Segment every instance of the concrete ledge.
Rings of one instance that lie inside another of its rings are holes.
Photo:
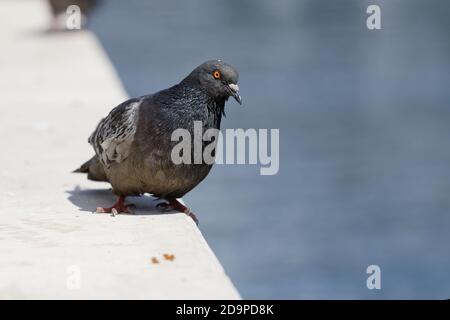
[[[0,149],[2,153],[0,163],[0,298],[57,299],[83,298],[142,299],[240,299],[239,295],[193,221],[183,214],[161,214],[154,209],[155,202],[149,197],[130,199],[140,207],[135,215],[110,216],[90,213],[99,205],[108,205],[114,200],[107,185],[87,181],[84,176],[69,173],[92,154],[87,138],[99,120],[113,107],[127,98],[114,70],[96,39],[90,32],[50,33],[45,32],[49,17],[45,2],[8,0],[0,2],[0,37],[2,41],[0,60],[2,99],[0,106]],[[172,260],[164,259],[164,254],[174,255]]]

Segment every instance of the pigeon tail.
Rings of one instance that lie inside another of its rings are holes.
[[[88,177],[89,180],[98,181],[104,181],[108,182],[108,178],[107,177],[103,166],[99,161],[96,155],[84,163],[77,169],[71,172],[76,173],[87,173]]]
[[[91,159],[82,164],[79,168],[72,171],[72,173],[89,173],[89,166],[92,160],[92,157]]]

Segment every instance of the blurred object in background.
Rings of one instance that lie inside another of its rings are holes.
[[[92,9],[94,9],[98,4],[98,0],[48,0],[52,13],[52,18],[49,29],[52,31],[68,31],[82,29],[87,25],[87,18]],[[67,20],[69,19],[71,12],[67,9],[72,6],[78,6],[80,12],[79,23],[79,27],[73,28],[68,28]]]
[[[245,108],[232,108],[222,123],[224,128],[280,128],[280,172],[274,176],[259,176],[257,166],[216,165],[206,180],[183,199],[202,216],[201,229],[244,298],[260,299],[301,298],[363,299],[448,298],[450,291],[450,195],[450,81],[449,0],[348,0],[344,1],[316,0],[179,1],[109,0],[91,18],[90,25],[107,51],[130,95],[136,96],[164,88],[203,60],[219,57],[236,65],[240,73],[239,85],[245,97]],[[368,5],[377,4],[381,7],[382,30],[369,30],[366,23]],[[366,268],[377,264],[381,269],[381,290],[368,290]]]

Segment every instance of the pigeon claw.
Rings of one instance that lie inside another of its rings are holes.
[[[188,216],[192,218],[194,222],[198,225],[199,223],[199,221],[194,213],[187,207],[181,203],[176,199],[168,199],[169,203],[168,206],[176,210],[184,213]]]
[[[199,223],[199,221],[194,213],[189,211],[190,212],[184,212],[190,217],[191,217],[196,224],[197,226]]]
[[[109,207],[98,207],[95,212],[98,213],[109,213],[113,215],[114,216],[117,214],[133,214],[133,212],[130,208],[135,206],[131,204],[127,205],[125,203],[125,197],[120,196],[118,200],[113,206]]]
[[[170,205],[168,204],[170,203],[165,202],[161,202],[156,205],[156,209],[157,209],[164,212],[172,209]]]

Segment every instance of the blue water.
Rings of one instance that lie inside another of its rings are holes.
[[[200,228],[244,298],[450,298],[450,38],[449,1],[406,0],[388,1],[257,0],[229,1],[196,0],[192,1],[129,1],[109,0],[103,2],[92,17],[91,28],[98,36],[115,66],[130,96],[151,93],[175,84],[205,59],[220,58],[239,68],[244,108],[231,101],[227,105],[227,117],[223,122],[224,128],[280,128],[280,172],[274,176],[259,176],[259,166],[218,165],[201,185],[184,198],[201,220]],[[370,31],[365,26],[367,4],[380,4],[382,11],[382,30]],[[366,286],[366,267],[373,264],[381,267],[381,290],[368,290]]]

